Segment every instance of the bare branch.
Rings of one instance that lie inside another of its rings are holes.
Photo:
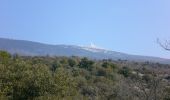
[[[170,41],[166,40],[165,40],[163,44],[159,39],[157,39],[157,43],[164,49],[168,51],[170,51]]]

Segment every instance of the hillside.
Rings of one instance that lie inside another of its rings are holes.
[[[119,59],[133,61],[146,62],[144,61],[157,62],[166,64],[170,64],[170,60],[169,59],[165,59],[156,57],[140,56],[136,55],[132,55],[118,52],[107,50],[102,49],[93,47],[85,47],[70,45],[52,45],[35,42],[22,40],[14,40],[10,39],[0,38],[0,50],[5,50],[11,53],[12,54],[16,54],[16,53],[20,55],[27,56],[44,56],[48,55],[53,56],[73,56],[86,57],[94,59],[110,59],[117,60]]]

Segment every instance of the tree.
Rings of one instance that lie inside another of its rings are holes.
[[[58,61],[54,61],[52,64],[51,69],[54,73],[55,72],[57,68],[61,67],[61,65]]]
[[[73,58],[69,58],[68,61],[69,65],[72,67],[73,67],[77,64],[75,60]]]
[[[69,75],[71,74],[65,70],[67,69],[61,68],[59,68],[56,72],[54,76],[54,86],[53,90],[55,94],[56,95],[61,98],[67,97],[71,97],[76,95],[77,94],[76,89],[77,84],[76,81],[72,76],[73,75]]]
[[[80,68],[88,69],[88,70],[92,68],[92,65],[95,63],[93,61],[86,59],[88,58],[83,58],[79,64]]]
[[[119,74],[121,74],[125,77],[129,77],[131,73],[131,69],[127,67],[123,67],[123,68],[119,70]]]
[[[157,38],[157,43],[164,49],[168,51],[170,51],[170,40],[166,40],[163,42],[162,42],[158,39]]]
[[[8,63],[11,56],[8,52],[4,51],[0,51],[0,62],[3,64],[7,64]]]

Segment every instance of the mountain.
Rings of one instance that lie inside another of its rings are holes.
[[[12,54],[16,54],[16,53],[20,55],[27,56],[44,56],[48,55],[53,56],[75,56],[86,57],[94,59],[110,59],[117,60],[119,59],[133,61],[137,61],[142,62],[146,61],[162,63],[166,64],[170,64],[170,59],[166,59],[155,57],[142,56],[134,55],[127,54],[113,51],[102,49],[98,48],[93,45],[92,45],[89,47],[78,46],[70,45],[50,45],[36,42],[21,40],[16,40],[10,39],[0,38],[0,50],[5,50],[11,53]]]

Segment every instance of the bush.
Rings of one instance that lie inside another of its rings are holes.
[[[83,58],[80,62],[79,64],[80,68],[85,68],[83,69],[91,70],[93,66],[94,62],[90,60],[86,59],[88,58]]]
[[[125,77],[129,77],[131,74],[131,69],[127,67],[123,67],[123,68],[119,70],[119,73],[123,75]]]

